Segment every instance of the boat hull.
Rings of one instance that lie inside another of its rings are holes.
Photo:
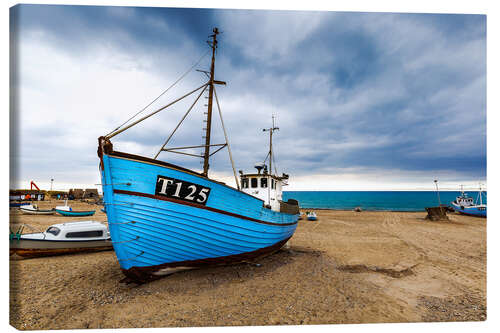
[[[10,202],[8,207],[15,208],[19,207],[28,205],[31,203],[15,202]]]
[[[56,209],[55,211],[62,216],[75,217],[91,216],[95,214],[95,210],[93,211],[69,211]]]
[[[20,206],[20,210],[23,214],[34,215],[52,215],[56,213],[56,211],[54,210],[40,210],[26,209],[22,207],[24,206]]]
[[[486,206],[480,206],[476,205],[472,206],[463,206],[459,205],[454,202],[450,203],[455,211],[465,215],[481,217],[487,217],[487,210]]]
[[[273,211],[264,207],[261,200],[218,182],[212,180],[190,171],[153,160],[148,161],[128,155],[103,154],[101,162],[101,172],[103,187],[104,199],[113,246],[123,272],[131,280],[137,282],[145,282],[171,272],[173,268],[196,268],[207,266],[235,263],[254,259],[277,251],[291,238],[297,227],[298,214],[287,214]],[[169,184],[175,190],[178,183],[190,184],[194,200],[188,200],[191,193],[183,191],[179,185],[179,190],[167,195]]]
[[[11,254],[15,253],[23,257],[28,258],[40,257],[57,255],[90,252],[94,252],[112,250],[112,244],[110,240],[76,241],[60,241],[48,240],[26,239],[21,237],[20,239],[10,239],[10,252]]]

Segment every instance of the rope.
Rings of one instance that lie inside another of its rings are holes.
[[[230,159],[236,184],[238,190],[240,190],[240,186],[239,184],[237,175],[233,159],[228,137],[227,134],[224,124],[221,110],[216,91],[215,86],[214,88],[214,92],[218,109],[219,115],[219,116],[223,130]]]
[[[137,240],[141,237],[137,236],[136,237],[136,238],[128,240],[122,241],[107,241],[114,244],[125,243],[132,242]]]
[[[105,136],[107,136],[114,132],[118,130],[138,115],[144,111],[151,105],[155,102],[168,91],[173,87],[180,81],[190,72],[191,72],[193,68],[197,66],[205,56],[209,53],[210,49],[202,55],[202,56],[195,64],[170,86],[145,107],[135,114],[122,124],[112,131]]]
[[[134,257],[130,258],[122,259],[118,259],[118,261],[129,261],[134,260],[139,257],[143,255],[146,252],[142,251],[140,251],[142,252],[138,255]]]

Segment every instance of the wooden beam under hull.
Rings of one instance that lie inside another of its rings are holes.
[[[10,249],[10,253],[11,255],[15,253],[20,256],[27,258],[32,258],[49,256],[69,254],[98,252],[102,251],[113,250],[112,245],[107,246],[88,248],[73,248],[51,249],[28,249],[22,248],[14,249]]]

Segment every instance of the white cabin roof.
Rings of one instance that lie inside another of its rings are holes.
[[[93,230],[106,230],[107,228],[105,225],[99,222],[90,220],[88,221],[79,221],[56,224],[55,224],[50,227],[56,227],[62,230],[66,231],[70,231],[79,230],[79,231],[92,229]]]

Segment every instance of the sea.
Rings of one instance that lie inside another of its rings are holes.
[[[425,207],[431,207],[438,206],[439,202],[449,206],[461,192],[456,191],[440,191],[438,196],[437,192],[433,191],[283,191],[283,201],[290,199],[294,199],[298,201],[301,208],[310,209],[320,209],[351,210],[357,207],[367,211],[425,211]],[[467,195],[476,201],[478,196],[478,192],[472,191],[466,191]],[[486,205],[486,192],[482,191],[482,200]]]

